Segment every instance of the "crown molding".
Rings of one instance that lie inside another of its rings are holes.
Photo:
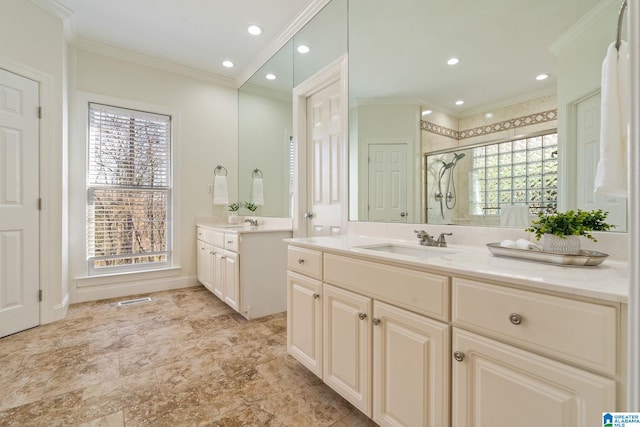
[[[63,20],[73,15],[73,11],[72,11],[59,3],[55,0],[29,0],[34,4],[42,9]]]
[[[231,78],[221,76],[171,62],[101,43],[84,39],[75,39],[71,44],[73,47],[141,65],[157,69],[204,81],[210,83],[235,89],[238,88],[235,81]]]
[[[549,48],[552,53],[557,56],[563,50],[591,28],[601,17],[615,10],[619,9],[621,2],[618,0],[602,0],[590,10],[564,33],[554,42],[553,42]],[[612,41],[615,41],[615,23],[612,23]]]
[[[236,80],[237,87],[241,86],[257,71],[283,46],[300,30],[319,12],[332,0],[314,0],[310,5],[301,12],[287,27],[284,31],[274,39],[263,49],[259,52],[239,74]]]

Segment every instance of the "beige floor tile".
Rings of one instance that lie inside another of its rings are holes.
[[[72,305],[66,319],[0,339],[0,426],[107,426],[243,426],[371,426],[375,425],[286,353],[286,312],[247,321],[202,286],[150,294],[152,302],[128,307],[116,307],[118,301],[140,297],[136,296]]]

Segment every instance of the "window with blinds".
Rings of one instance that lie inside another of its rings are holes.
[[[171,247],[170,243],[171,181],[171,117],[167,116],[93,103],[89,103],[89,129],[87,183],[88,194],[87,219],[87,247],[89,274],[96,274],[126,270],[144,270],[163,267],[170,263]]]

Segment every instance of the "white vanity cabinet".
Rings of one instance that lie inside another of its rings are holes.
[[[626,410],[620,396],[625,396],[625,368],[624,342],[625,306],[621,303],[487,279],[393,261],[315,245],[301,246],[290,244],[288,252],[288,352],[356,407],[381,426],[528,427],[547,425],[567,427],[587,427],[600,423],[602,412]]]
[[[241,230],[225,231],[224,228],[197,226],[197,251],[198,280],[215,295],[246,318],[256,318],[285,311],[287,302],[286,297],[286,265],[287,249],[283,239],[291,237],[291,231],[275,230]]]
[[[433,313],[440,318],[448,316],[449,279],[442,276],[330,254],[290,245],[288,260],[288,318],[287,341],[288,352],[361,411],[382,426],[424,426],[439,427],[449,425],[449,325],[405,309],[419,304],[422,311]]]
[[[599,423],[603,412],[612,411],[618,407],[616,374],[618,361],[617,309],[611,306],[507,287],[475,280],[454,278],[452,292],[452,321],[454,326],[452,342],[453,359],[452,372],[452,425],[470,427],[487,425],[502,426],[518,425],[524,427],[544,425],[554,425],[570,427],[587,427]]]

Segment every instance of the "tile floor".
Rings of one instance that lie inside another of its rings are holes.
[[[286,317],[285,313],[247,321],[201,286],[151,294],[152,302],[117,308],[115,302],[133,297],[71,305],[66,319],[0,339],[0,426],[335,426],[376,426],[286,353]]]

